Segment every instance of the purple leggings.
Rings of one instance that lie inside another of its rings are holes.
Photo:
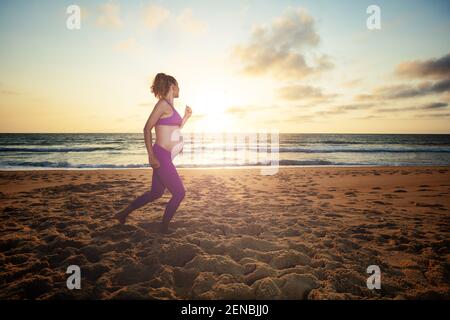
[[[144,193],[133,201],[128,208],[132,211],[144,205],[161,197],[164,193],[166,186],[172,195],[166,206],[163,218],[163,223],[168,224],[174,215],[181,202],[185,196],[185,189],[181,179],[172,161],[171,152],[165,149],[154,142],[153,149],[154,153],[160,163],[160,167],[153,170],[151,190]]]

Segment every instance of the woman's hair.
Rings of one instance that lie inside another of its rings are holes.
[[[175,78],[169,75],[167,75],[163,73],[158,73],[155,77],[152,85],[151,86],[151,90],[154,94],[156,98],[164,98],[167,94],[170,88],[171,83],[172,84],[177,85],[177,82]]]

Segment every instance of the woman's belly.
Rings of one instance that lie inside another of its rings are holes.
[[[184,143],[180,128],[177,126],[159,125],[155,127],[156,137],[156,142],[158,145],[171,152],[172,159],[182,151]]]

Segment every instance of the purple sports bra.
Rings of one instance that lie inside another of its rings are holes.
[[[181,125],[182,121],[182,119],[181,117],[175,109],[170,102],[165,99],[164,99],[171,107],[173,111],[172,115],[170,117],[164,118],[159,118],[157,122],[156,121],[156,125],[173,125],[177,126]]]

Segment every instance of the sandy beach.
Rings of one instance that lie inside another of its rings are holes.
[[[450,167],[282,167],[275,176],[262,176],[259,169],[179,169],[186,191],[186,196],[172,221],[173,234],[164,235],[157,232],[166,202],[171,196],[167,190],[162,198],[135,211],[124,225],[119,225],[111,216],[151,187],[152,169],[120,170],[78,170],[0,171],[1,222],[0,241],[0,298],[5,299],[433,299],[450,299]],[[73,263],[81,267],[81,290],[69,290],[66,286],[66,268]],[[367,289],[368,265],[379,265],[381,272],[381,289]]]

